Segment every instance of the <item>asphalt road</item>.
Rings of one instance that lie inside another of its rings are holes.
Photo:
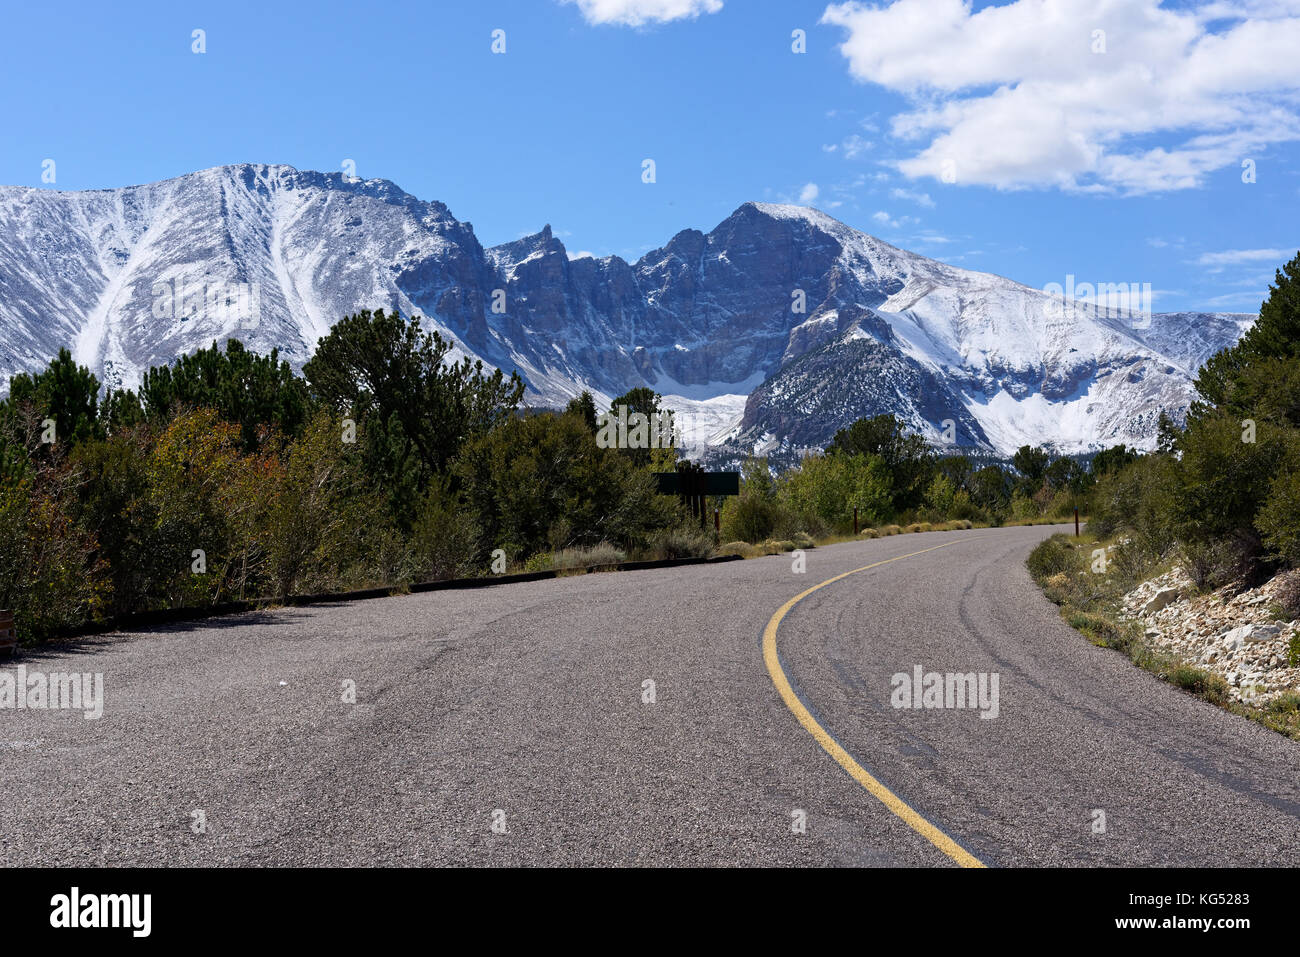
[[[0,864],[13,865],[926,865],[1300,865],[1300,745],[1175,690],[1069,629],[1029,579],[1022,559],[1051,530],[1041,527],[910,535],[810,550],[801,575],[788,555],[708,566],[613,574],[256,613],[91,640],[19,659],[29,670],[103,673],[105,713],[96,721],[70,711],[0,710]],[[997,718],[982,718],[980,708],[894,708],[895,673],[909,674],[926,671],[998,675]],[[827,579],[871,565],[802,597],[769,629],[782,604]],[[764,657],[765,629],[778,659],[775,677]]]

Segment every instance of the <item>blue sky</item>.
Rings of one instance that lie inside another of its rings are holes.
[[[708,231],[744,201],[803,202],[903,248],[1035,285],[1076,281],[1151,283],[1157,309],[1256,310],[1279,264],[1300,246],[1300,0],[1234,0],[1190,5],[1144,0],[1031,0],[963,6],[960,0],[898,0],[873,6],[792,0],[481,0],[475,2],[325,3],[309,7],[243,2],[10,5],[0,43],[0,102],[5,120],[0,183],[62,189],[117,188],[234,162],[286,163],[303,169],[338,170],[351,159],[359,176],[387,178],[420,198],[442,200],[490,246],[551,225],[570,251],[637,258],[688,226]],[[656,163],[656,183],[642,183],[643,160]],[[806,54],[791,50],[797,28],[806,32]],[[44,161],[54,160],[55,183],[41,182]],[[203,30],[206,52],[193,53],[193,30]],[[505,54],[491,52],[497,29],[505,31]],[[1254,163],[1255,182],[1242,182],[1244,160]]]

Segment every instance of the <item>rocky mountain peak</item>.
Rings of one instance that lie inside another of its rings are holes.
[[[364,308],[399,308],[454,340],[457,352],[523,375],[531,402],[557,406],[585,387],[608,399],[643,383],[708,416],[734,415],[733,440],[816,444],[859,415],[887,409],[931,437],[951,418],[960,442],[1007,451],[1027,441],[1072,450],[1115,444],[1149,446],[1160,410],[1179,415],[1191,398],[1191,376],[1204,358],[1236,340],[1254,317],[1198,313],[1155,316],[1144,327],[1075,310],[1063,321],[1051,296],[1001,277],[961,270],[894,247],[811,208],[746,201],[709,232],[686,228],[632,265],[617,257],[571,259],[550,226],[489,249],[444,204],[414,198],[389,181],[247,162],[139,186],[79,192],[0,187],[0,390],[14,371],[39,369],[64,346],[107,383],[134,386],[146,369],[230,336],[301,366],[338,318]]]

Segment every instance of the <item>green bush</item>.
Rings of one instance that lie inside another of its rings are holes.
[[[1215,589],[1229,584],[1249,582],[1257,572],[1257,544],[1248,538],[1229,536],[1207,541],[1189,541],[1182,544],[1178,550],[1181,563],[1198,589]]]
[[[1084,634],[1095,644],[1122,651],[1128,651],[1132,643],[1132,636],[1106,616],[1095,613],[1079,611],[1070,611],[1066,616],[1067,623]]]
[[[941,474],[934,478],[925,494],[925,502],[928,507],[934,510],[941,516],[947,516],[953,513],[956,502],[957,490],[952,480],[945,475]]]
[[[664,560],[710,557],[714,551],[713,532],[687,522],[676,526],[651,532],[648,539],[648,552],[653,559]]]
[[[533,554],[523,563],[523,572],[528,573],[544,571],[568,572],[610,570],[627,561],[627,555],[607,542],[593,546],[561,549],[556,551],[544,551]]]
[[[163,584],[175,571],[159,538],[155,500],[149,496],[147,464],[153,439],[146,428],[138,427],[120,432],[107,439],[80,443],[72,452],[69,461],[79,477],[75,510],[78,526],[95,537],[111,578],[111,593],[103,610],[107,616],[127,613],[150,607],[162,590]]]
[[[722,538],[755,543],[770,538],[776,529],[779,508],[775,502],[759,495],[743,493],[739,496],[728,498],[722,508],[720,518]]]
[[[1135,583],[1145,580],[1156,569],[1161,556],[1152,552],[1137,535],[1117,544],[1108,552],[1111,574],[1126,582]]]
[[[1272,700],[1265,706],[1268,711],[1281,714],[1300,712],[1300,693],[1289,691],[1283,693]]]
[[[1090,497],[1088,531],[1102,538],[1110,538],[1122,529],[1145,538],[1142,549],[1149,553],[1163,553],[1174,543],[1172,505],[1179,494],[1174,459],[1168,455],[1149,455],[1139,457],[1123,467],[1106,472],[1098,478]]]
[[[413,526],[411,535],[417,578],[426,581],[466,577],[487,573],[491,566],[490,555],[483,554],[479,539],[479,530],[472,515],[464,507],[445,480],[435,480],[430,485]]]
[[[1187,542],[1205,542],[1230,538],[1255,538],[1255,518],[1271,488],[1274,477],[1287,459],[1292,441],[1291,432],[1262,421],[1257,424],[1255,441],[1244,441],[1241,421],[1233,416],[1215,415],[1202,418],[1183,433],[1179,441],[1181,456],[1177,463],[1178,493],[1169,504],[1179,538]]]
[[[718,546],[715,553],[720,556],[731,555],[739,555],[743,557],[748,558],[757,554],[757,550],[752,544],[741,541],[734,541]]]
[[[75,628],[101,613],[112,590],[106,563],[97,557],[97,541],[74,523],[71,513],[75,476],[64,470],[44,471],[22,482],[0,481],[0,607],[14,611],[16,628],[21,642],[40,641],[61,630]]]
[[[879,469],[878,475],[870,479],[871,489],[862,493],[861,500],[848,503],[882,515],[914,508],[923,503],[934,469],[934,460],[921,436],[908,433],[904,424],[892,415],[882,414],[857,420],[847,428],[837,431],[827,451],[830,458],[840,457],[876,463]]]
[[[1012,495],[1010,506],[1010,519],[1023,521],[1038,518],[1041,514],[1040,506],[1030,497],[1018,492]]]
[[[626,561],[627,555],[606,541],[590,547],[564,549],[550,554],[549,568],[559,571],[585,569],[612,568]]]
[[[1176,686],[1205,698],[1213,703],[1222,703],[1229,699],[1229,689],[1226,680],[1219,675],[1185,664],[1177,664],[1171,668],[1168,674],[1168,680]]]
[[[463,447],[450,474],[479,532],[481,556],[501,547],[511,556],[612,542],[629,551],[644,545],[649,532],[667,527],[681,520],[677,500],[657,494],[651,472],[636,466],[616,449],[600,447],[580,415],[543,413],[506,421]]]
[[[1300,618],[1300,570],[1293,569],[1283,574],[1278,581],[1275,592],[1276,604],[1283,620],[1292,620]]]
[[[1054,575],[1076,573],[1082,568],[1083,561],[1079,554],[1068,542],[1064,535],[1054,535],[1038,544],[1030,553],[1026,560],[1026,565],[1032,577],[1039,583]]]
[[[109,392],[100,400],[98,382],[64,350],[43,373],[15,377],[10,396],[0,401],[0,607],[12,607],[24,640],[35,640],[112,615],[179,606],[206,606],[232,599],[265,599],[489,573],[493,551],[501,548],[516,566],[532,555],[532,567],[604,566],[627,555],[669,558],[708,556],[713,552],[713,533],[688,520],[677,498],[658,495],[652,472],[674,467],[675,449],[634,457],[596,442],[594,400],[580,396],[564,414],[517,412],[523,383],[469,363],[447,364],[452,344],[423,332],[418,320],[380,313],[361,313],[338,322],[299,378],[277,355],[259,357],[232,340],[147,373],[142,403],[133,393]],[[802,483],[807,514],[801,516],[781,498],[763,460],[747,462],[745,493],[726,515],[751,538],[777,539],[773,548],[807,546],[850,506],[880,492],[880,472],[860,456],[842,455],[836,463],[814,465]],[[43,420],[55,418],[56,443],[41,442]],[[639,388],[624,399],[658,400],[651,391]]]
[[[288,362],[280,359],[276,349],[266,357],[247,350],[238,339],[227,339],[224,353],[215,340],[212,346],[178,358],[172,365],[152,368],[144,376],[140,389],[140,399],[145,415],[156,424],[166,423],[181,409],[214,409],[224,421],[239,425],[244,449],[251,451],[259,447],[266,436],[268,427],[281,434],[296,436],[300,434],[309,416],[310,402],[305,381],[293,372]]]
[[[1300,471],[1289,468],[1274,479],[1270,485],[1268,494],[1257,516],[1256,523],[1264,544],[1291,565],[1300,565]]]
[[[157,547],[165,573],[155,588],[155,598],[165,607],[205,606],[233,599],[258,598],[265,596],[271,572],[268,512],[281,476],[280,460],[273,454],[245,454],[238,425],[223,422],[213,410],[200,409],[178,415],[153,441],[144,465],[152,547]],[[194,550],[203,550],[203,571],[196,571]]]
[[[302,368],[314,399],[333,411],[349,410],[357,423],[357,437],[369,470],[388,499],[394,519],[405,527],[417,512],[419,499],[434,476],[444,474],[466,442],[521,421],[512,417],[525,389],[515,372],[508,379],[498,370],[487,372],[479,361],[450,362],[455,344],[436,332],[427,333],[418,318],[367,310],[339,320],[318,343],[311,359]],[[579,416],[566,416],[580,422],[585,434],[591,436]],[[511,437],[523,438],[517,429]]]
[[[751,544],[763,541],[775,535],[787,535],[805,528],[805,523],[789,509],[788,505],[777,497],[776,486],[766,458],[751,456],[743,463],[740,496],[723,498],[721,505],[721,534],[723,538],[744,541]]]
[[[777,498],[805,523],[805,530],[817,534],[812,523],[818,522],[839,532],[851,531],[854,507],[858,508],[860,524],[876,524],[891,513],[891,494],[890,475],[882,460],[877,457],[839,453],[831,455],[814,455],[806,457],[798,468],[787,471],[778,487]]]

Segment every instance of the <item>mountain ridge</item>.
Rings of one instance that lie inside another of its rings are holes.
[[[742,448],[825,443],[838,425],[868,409],[889,409],[936,443],[951,419],[961,444],[1005,451],[1029,435],[1069,452],[1119,442],[1150,448],[1157,412],[1180,413],[1191,399],[1191,376],[1208,355],[1234,342],[1255,317],[1222,313],[1155,314],[1148,330],[1132,315],[1100,316],[1005,277],[962,269],[900,249],[811,208],[746,201],[708,233],[688,227],[632,263],[616,256],[572,258],[551,227],[489,248],[442,202],[420,200],[386,179],[363,180],[273,164],[236,164],[121,189],[72,191],[0,186],[0,377],[40,368],[63,345],[111,386],[133,385],[147,367],[234,335],[263,353],[275,346],[297,368],[334,321],[366,307],[414,313],[455,342],[453,358],[472,357],[523,375],[533,404],[558,405],[587,388],[606,399],[642,383],[677,398],[696,434]],[[796,378],[813,368],[853,399],[835,407],[836,392]],[[794,365],[813,352],[817,362]]]

